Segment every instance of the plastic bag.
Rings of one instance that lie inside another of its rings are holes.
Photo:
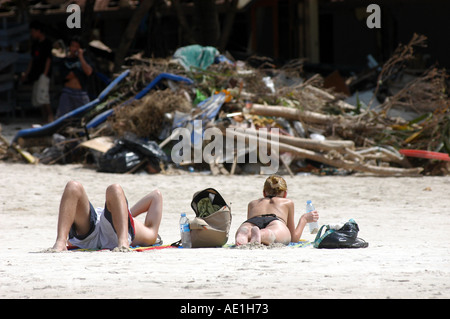
[[[168,162],[168,158],[155,141],[146,141],[131,135],[128,135],[117,141],[115,146],[110,149],[98,159],[98,163],[99,171],[103,172],[120,173],[128,172],[145,160],[147,160],[149,164],[152,168],[151,172],[160,172],[161,170],[160,163],[165,164]]]
[[[357,237],[359,230],[358,224],[352,219],[351,219],[342,226],[342,227],[338,229],[334,229],[328,225],[322,225],[319,231],[316,236],[314,243],[314,248],[364,248],[368,247],[368,243],[362,239]],[[322,236],[322,231],[325,227],[326,229],[325,233]]]
[[[100,157],[98,161],[98,171],[102,172],[117,173],[124,173],[129,171],[141,163],[143,157],[127,148],[123,142],[119,141],[117,144]]]
[[[134,152],[139,154],[148,159],[152,165],[155,165],[159,167],[160,162],[166,163],[168,161],[168,157],[155,141],[146,141],[142,140],[130,135],[129,135],[122,139],[125,146]]]
[[[195,44],[193,45],[186,46],[177,49],[174,54],[174,58],[179,61],[182,66],[187,70],[191,70],[191,67],[198,68],[205,70],[209,66],[214,63],[215,59],[219,54],[219,52],[216,48],[209,46],[203,46]]]

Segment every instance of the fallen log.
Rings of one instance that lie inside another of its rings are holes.
[[[278,106],[257,104],[253,104],[249,111],[250,114],[271,117],[281,117],[290,120],[298,120],[304,123],[309,124],[324,125],[335,130],[339,128],[346,130],[382,130],[386,128],[384,125],[377,123],[370,123],[370,125],[364,121],[359,121],[354,118],[345,117],[342,115],[333,115],[325,114],[304,110],[282,106]]]
[[[267,116],[282,117],[289,120],[299,120],[304,121],[309,123],[320,124],[327,124],[335,122],[338,120],[340,120],[338,116],[330,115],[325,115],[320,113],[308,111],[307,110],[303,111],[299,109],[292,108],[283,106],[276,106],[257,104],[252,104],[251,108],[249,113],[256,115]]]
[[[244,137],[246,143],[250,144],[250,140],[255,141],[259,143],[263,142],[272,147],[276,147],[280,153],[283,152],[289,152],[297,156],[326,164],[332,166],[349,170],[371,173],[378,175],[389,176],[419,176],[423,168],[419,167],[415,168],[407,168],[384,167],[376,166],[360,162],[353,162],[348,160],[328,157],[319,153],[309,150],[283,143],[265,139],[255,135],[243,133],[235,131],[232,136],[226,136],[227,138]]]
[[[305,138],[296,137],[285,135],[279,135],[271,132],[267,132],[267,137],[273,139],[275,135],[278,137],[279,142],[291,145],[298,147],[321,151],[337,150],[342,152],[346,149],[354,149],[355,147],[354,142],[350,140],[330,140],[322,141]],[[234,127],[230,127],[235,129],[237,132],[241,132],[246,134],[257,135],[259,136],[260,131],[259,130]]]
[[[393,162],[409,168],[411,167],[411,165],[407,159],[399,153],[395,153],[382,147],[372,147],[363,150],[357,151],[357,155],[358,154],[366,159],[377,159],[388,162]]]
[[[321,97],[323,99],[328,102],[334,102],[337,106],[346,111],[353,110],[357,109],[356,108],[356,107],[344,101],[340,100],[336,100],[336,98],[331,94],[319,88],[315,87],[311,85],[307,85],[305,88],[309,89],[311,91],[317,96]]]

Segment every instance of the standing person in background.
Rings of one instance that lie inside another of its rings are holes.
[[[75,35],[71,40],[67,57],[62,60],[61,73],[64,80],[64,86],[61,93],[59,104],[56,116],[59,117],[77,108],[86,104],[90,101],[87,91],[88,81],[89,76],[93,73],[93,69],[89,61],[85,56],[85,51],[82,49],[81,38]]]
[[[43,115],[44,121],[51,122],[54,120],[52,109],[50,103],[50,97],[49,92],[52,58],[52,43],[46,36],[43,25],[37,21],[33,21],[30,25],[30,31],[32,40],[31,55],[31,59],[26,71],[21,78],[22,82],[33,82],[32,97],[32,105],[35,107],[40,107]]]

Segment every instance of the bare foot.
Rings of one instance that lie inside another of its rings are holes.
[[[261,233],[259,227],[255,226],[253,226],[251,230],[251,238],[250,242],[253,243],[261,243]]]
[[[268,229],[264,229],[263,233],[261,236],[261,242],[266,245],[270,245],[274,243],[276,239],[276,235],[274,234],[272,230]]]
[[[236,235],[235,242],[236,240],[236,246],[238,246],[243,245],[248,243],[249,232],[249,228],[244,226],[242,228],[241,226]]]
[[[51,249],[48,249],[49,252],[58,252],[67,251],[66,241],[62,242],[57,241]]]

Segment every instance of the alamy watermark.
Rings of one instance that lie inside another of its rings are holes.
[[[173,147],[171,151],[171,157],[173,162],[177,164],[188,163],[234,163],[261,163],[261,174],[274,174],[278,171],[279,165],[279,131],[276,127],[269,132],[265,127],[258,130],[253,130],[234,128],[227,128],[224,134],[218,127],[213,127],[203,130],[202,120],[194,120],[191,129],[187,128],[178,128],[173,131],[171,135],[171,140],[179,141]]]
[[[67,13],[71,13],[66,20],[66,24],[69,29],[77,28],[80,29],[81,27],[81,9],[79,5],[75,4],[71,4],[67,6],[66,11]]]
[[[81,9],[79,5],[75,4],[71,4],[66,7],[66,12],[70,14],[66,20],[66,24],[69,29],[77,28],[81,28]],[[367,27],[372,29],[373,28],[381,28],[381,9],[379,5],[375,4],[371,4],[367,6],[366,12],[371,14],[367,17],[366,22]]]
[[[367,17],[366,22],[367,27],[371,29],[376,28],[381,28],[381,9],[379,5],[375,4],[371,4],[367,7],[366,12],[368,13],[372,13]]]

